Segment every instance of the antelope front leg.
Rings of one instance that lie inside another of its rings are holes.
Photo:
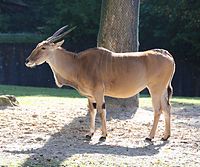
[[[96,89],[95,96],[94,96],[97,103],[97,110],[100,115],[102,126],[102,137],[98,140],[102,141],[105,141],[106,139],[107,134],[106,121],[106,113],[105,106],[104,93],[103,95],[104,89],[101,87],[97,87]]]
[[[103,98],[101,101],[100,99],[97,103],[97,110],[100,115],[102,126],[102,130],[101,128],[102,132],[102,137],[98,140],[102,141],[105,141],[106,139],[107,133],[106,120],[106,116],[105,103]]]
[[[103,106],[102,104],[101,109],[97,110],[100,112],[100,116],[102,124],[102,138],[101,136],[100,141],[104,141],[106,139],[107,133],[106,120],[106,116],[105,103],[103,103]]]
[[[89,134],[86,135],[86,137],[89,141],[93,135],[95,131],[95,120],[97,111],[96,110],[96,103],[92,102],[94,101],[88,100],[88,105],[90,117],[90,130]]]

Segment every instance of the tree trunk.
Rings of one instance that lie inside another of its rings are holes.
[[[102,0],[101,12],[101,16],[100,27],[98,37],[97,46],[106,48],[112,51],[117,52],[125,52],[138,51],[139,44],[138,39],[139,12],[139,8],[140,0]],[[139,103],[138,99],[138,95],[130,98],[124,99],[119,99],[108,97],[106,97],[106,107],[108,111],[114,111],[118,110],[123,111],[131,111],[138,107]]]

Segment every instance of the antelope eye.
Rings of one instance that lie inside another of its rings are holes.
[[[47,48],[43,47],[40,49],[44,50]]]

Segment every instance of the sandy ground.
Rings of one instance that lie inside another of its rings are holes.
[[[88,131],[89,125],[89,117],[87,114],[87,103],[86,99],[77,99],[63,98],[62,100],[51,102],[43,100],[36,100],[34,105],[27,105],[16,107],[1,108],[0,113],[0,166],[96,166],[177,166],[200,166],[200,106],[190,105],[180,105],[175,104],[172,114],[172,136],[167,143],[160,141],[163,132],[164,124],[163,119],[160,120],[158,130],[153,144],[145,142],[144,138],[148,136],[152,124],[153,114],[151,109],[138,109],[135,113],[125,112],[120,112],[108,113],[107,117],[108,129],[108,137],[105,142],[99,142],[100,135],[100,122],[97,114],[97,130],[91,141],[85,141],[85,135]]]

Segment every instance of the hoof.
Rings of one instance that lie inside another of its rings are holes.
[[[102,136],[99,140],[99,141],[104,142],[106,139],[107,138]]]
[[[167,141],[168,140],[170,136],[166,137],[168,138],[161,138],[161,141]]]
[[[87,135],[86,136],[86,140],[90,141],[92,137],[93,136]]]
[[[150,142],[152,142],[152,139],[150,138],[145,138],[145,141]]]
[[[145,142],[150,143],[148,144],[153,144],[153,142],[151,138],[145,138]]]

